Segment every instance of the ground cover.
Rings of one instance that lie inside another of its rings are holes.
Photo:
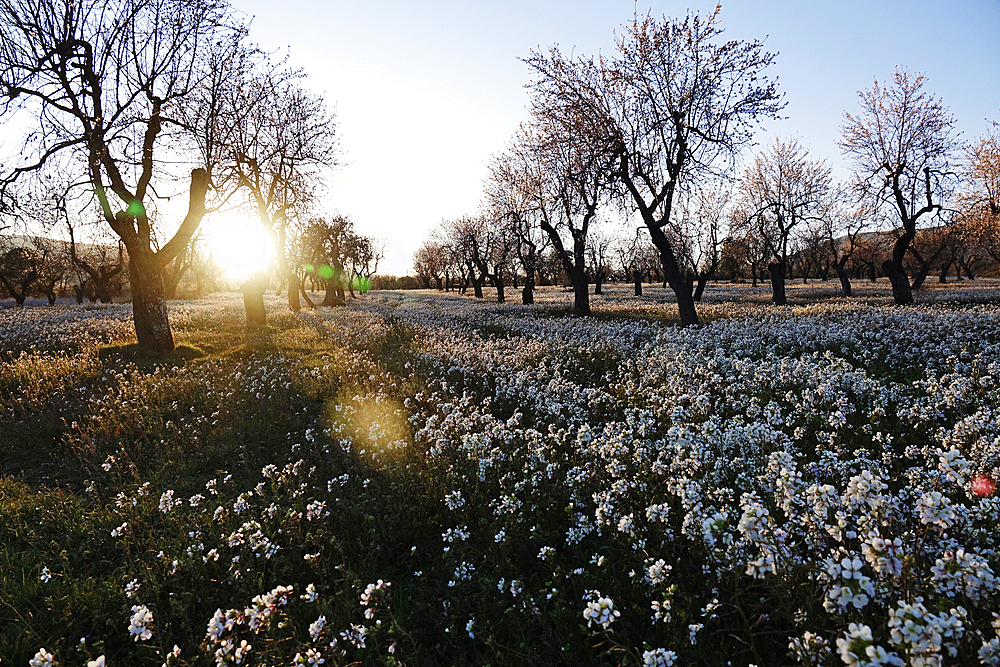
[[[767,307],[762,293],[742,285],[708,291],[702,328],[679,330],[657,293],[638,302],[617,285],[595,299],[592,319],[561,317],[572,296],[558,288],[540,291],[536,307],[504,306],[433,292],[375,292],[345,308],[291,313],[271,298],[268,332],[245,333],[240,298],[229,294],[170,305],[178,352],[167,358],[148,357],[132,345],[128,305],[0,311],[0,654],[5,664],[84,664],[105,654],[107,665],[314,664],[795,664],[997,664],[1000,654],[996,553],[1000,504],[991,483],[1000,477],[997,377],[1000,372],[1000,309],[991,286],[933,291],[914,308],[890,308],[884,286],[847,301],[790,289],[791,308]]]

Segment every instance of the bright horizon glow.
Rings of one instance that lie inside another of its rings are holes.
[[[225,271],[228,278],[238,280],[250,278],[255,271],[267,268],[272,259],[274,249],[272,240],[260,223],[234,213],[214,214],[201,225],[204,242],[214,259]]]

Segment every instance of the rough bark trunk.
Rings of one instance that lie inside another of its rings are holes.
[[[632,275],[634,284],[634,296],[642,296],[642,280],[643,276],[640,271],[633,271]]]
[[[786,268],[784,263],[779,261],[773,261],[768,266],[772,288],[772,301],[775,305],[782,306],[787,304],[787,300],[785,292],[785,288]]]
[[[586,273],[577,265],[571,275],[574,293],[574,316],[579,317],[589,316],[591,312],[589,301],[589,297],[588,282]]]
[[[130,273],[134,324],[138,342],[142,346],[156,353],[167,353],[173,351],[174,343],[167,313],[162,281],[161,270],[152,258],[145,261],[133,256],[130,262]]]
[[[677,299],[679,315],[682,327],[697,325],[699,321],[693,297],[693,284],[684,273],[678,264],[669,239],[660,227],[647,221],[647,227],[654,245],[658,250],[664,281],[663,287],[670,286]]]
[[[326,291],[322,305],[336,307],[346,306],[346,299],[343,288],[337,276],[327,279]]]
[[[919,269],[914,278],[910,287],[911,290],[917,290],[921,288],[929,273],[930,269],[930,261],[922,261]]]
[[[913,303],[913,297],[908,277],[902,269],[897,267],[891,259],[887,259],[882,266],[882,272],[889,280],[892,286],[894,301],[896,305],[903,305]]]
[[[705,273],[706,274],[698,274],[697,283],[694,293],[693,300],[696,302],[701,302],[703,294],[709,280],[709,274]]]
[[[497,291],[497,303],[500,304],[505,303],[505,293],[504,289],[505,285],[502,275],[498,273],[492,281]]]
[[[842,292],[845,297],[852,297],[852,288],[849,277],[845,268],[845,263],[839,263],[834,265],[835,271],[840,281]]]
[[[299,294],[300,288],[298,276],[293,272],[289,272],[288,279],[288,304],[290,309],[297,312],[301,309]]]
[[[533,272],[529,271],[526,277],[525,283],[521,293],[522,295],[522,305],[533,305],[534,301],[533,295],[534,281]]]

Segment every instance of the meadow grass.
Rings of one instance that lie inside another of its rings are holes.
[[[910,664],[995,661],[1000,649],[995,623],[998,501],[974,485],[1000,478],[995,375],[1000,371],[1000,316],[984,290],[906,309],[886,308],[882,293],[832,303],[806,299],[784,310],[761,306],[751,290],[708,292],[705,327],[683,331],[671,325],[669,302],[628,299],[626,286],[612,286],[584,321],[562,314],[572,294],[542,289],[537,307],[503,306],[435,293],[373,293],[345,308],[292,313],[269,296],[267,329],[247,331],[235,294],[170,304],[177,348],[171,355],[150,356],[129,338],[127,306],[0,311],[0,656],[5,664],[81,664],[105,654],[107,665],[342,664],[866,664],[869,646]],[[907,636],[893,634],[904,616],[911,621]]]

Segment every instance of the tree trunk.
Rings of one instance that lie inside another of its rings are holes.
[[[495,277],[492,281],[497,291],[497,303],[500,304],[505,303],[504,281],[502,273],[498,271]]]
[[[632,274],[634,285],[634,296],[642,296],[642,280],[643,276],[640,271],[633,271]]]
[[[305,301],[309,309],[315,309],[316,307],[315,303],[311,299],[305,289],[304,283],[300,282],[299,287],[299,292],[301,296]]]
[[[709,273],[698,274],[697,283],[694,293],[693,300],[696,302],[701,302],[703,294],[709,280]]]
[[[534,278],[533,271],[528,271],[526,277],[525,283],[522,292],[522,305],[533,305],[534,301],[533,295],[534,283]]]
[[[150,260],[142,262],[134,256],[130,261],[130,276],[132,293],[133,319],[138,342],[142,346],[154,352],[165,354],[174,350],[174,342],[167,314],[161,273],[161,269]]]
[[[846,261],[834,264],[834,269],[837,274],[841,284],[842,292],[845,297],[852,297],[852,288],[849,277],[845,269]]]
[[[591,312],[589,301],[589,295],[587,275],[583,269],[577,263],[571,276],[574,293],[574,316],[579,317],[589,316]]]
[[[772,288],[772,301],[775,305],[782,306],[787,304],[785,289],[786,268],[784,263],[780,261],[772,261],[768,266]]]
[[[697,325],[699,321],[693,297],[693,286],[678,264],[669,239],[660,227],[646,219],[647,227],[654,245],[658,251],[664,280],[663,287],[669,285],[677,298],[679,315],[682,327]]]
[[[594,294],[599,295],[603,294],[602,289],[603,280],[604,276],[601,272],[595,273],[595,289]]]
[[[882,269],[883,274],[889,279],[892,286],[894,301],[896,305],[903,305],[913,303],[913,297],[908,277],[905,272],[894,263],[890,258],[883,262]]]
[[[922,261],[919,270],[915,275],[910,290],[916,290],[920,289],[929,273],[931,263],[928,261]]]
[[[299,296],[299,288],[300,290],[298,275],[290,271],[288,275],[288,304],[290,309],[297,312],[301,309],[301,306]]]
[[[322,305],[337,307],[346,306],[346,300],[343,288],[340,282],[339,276],[335,275],[327,280],[326,291]]]
[[[670,285],[676,295],[678,302],[678,310],[681,321],[681,326],[685,327],[699,324],[699,320],[695,306],[693,295],[693,284],[689,281],[685,280],[683,284],[679,287],[672,284]]]
[[[951,262],[947,264],[942,264],[942,267],[938,277],[940,284],[947,284],[947,274],[952,265]],[[959,281],[961,279],[960,268],[957,272]]]

